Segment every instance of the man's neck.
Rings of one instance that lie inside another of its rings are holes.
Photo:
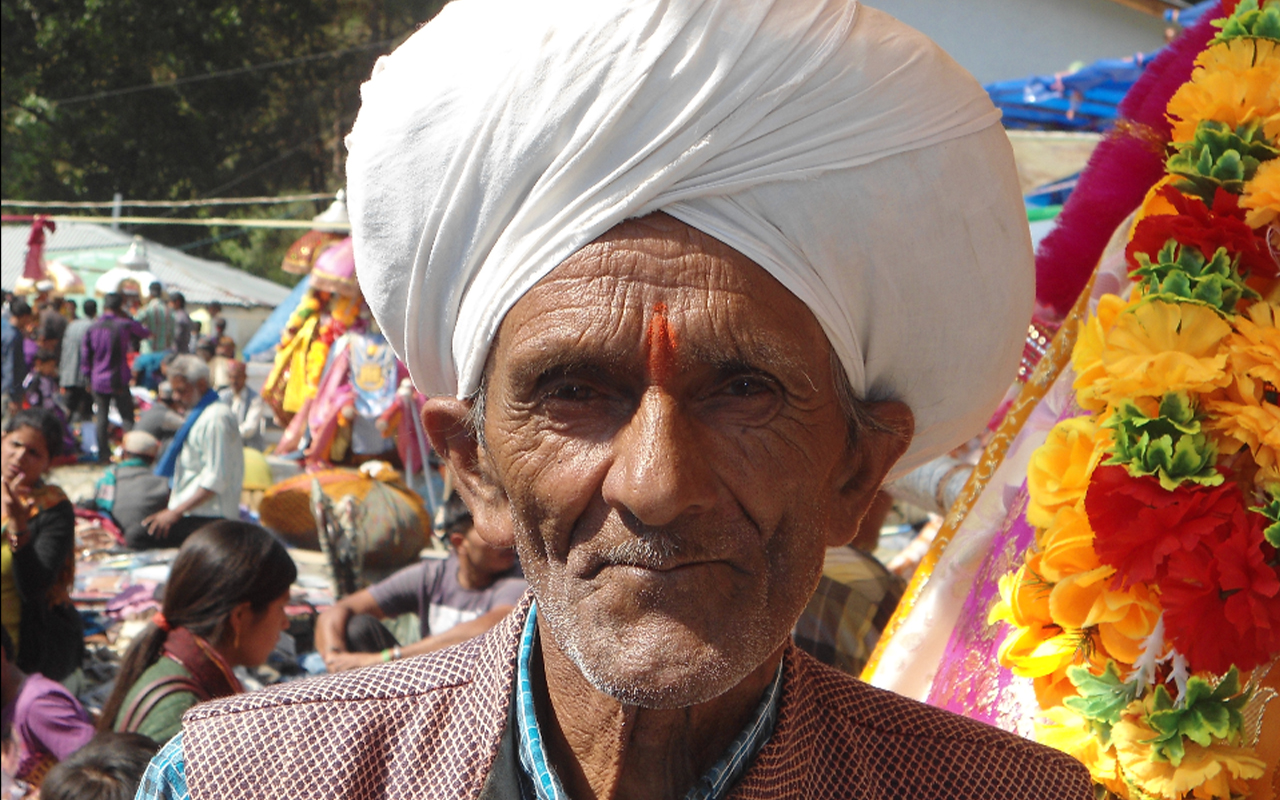
[[[681,798],[718,759],[748,722],[776,673],[783,651],[781,647],[733,689],[705,703],[675,710],[658,710],[626,705],[592,687],[548,635],[542,635],[539,659],[530,667],[534,677],[537,714],[548,754],[569,796],[582,800],[591,798],[625,800]]]

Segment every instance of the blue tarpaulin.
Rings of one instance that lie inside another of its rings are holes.
[[[1003,111],[1005,128],[1083,131],[1105,131],[1114,123],[1119,103],[1147,66],[1160,53],[1158,49],[1150,53],[1139,53],[1127,58],[1100,60],[1072,72],[1038,76],[989,84],[985,87],[994,103]],[[1220,0],[1206,0],[1181,12],[1169,20],[1185,27],[1195,24],[1203,14],[1219,5]]]
[[[272,313],[262,324],[243,348],[243,355],[246,360],[257,354],[270,351],[278,345],[284,328],[290,316],[300,303],[309,285],[309,274],[299,282],[284,301],[279,304]]]

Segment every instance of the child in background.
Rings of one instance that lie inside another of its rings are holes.
[[[133,800],[148,763],[160,747],[155,741],[141,734],[111,732],[99,734],[84,747],[69,758],[56,765],[49,773],[41,787],[41,800]]]
[[[37,673],[28,675],[20,670],[13,661],[15,649],[6,629],[0,628],[0,649],[4,653],[0,663],[0,702],[4,703],[0,716],[0,727],[3,731],[3,768],[7,775],[34,788],[39,788],[48,771],[58,762],[80,749],[94,736],[95,728],[91,718],[76,698],[60,684]]]
[[[60,405],[59,375],[60,355],[51,350],[42,348],[35,354],[33,368],[23,381],[23,396],[25,408],[43,408],[53,413],[61,423],[64,441],[63,452],[75,453],[79,448],[70,431],[66,410]]]

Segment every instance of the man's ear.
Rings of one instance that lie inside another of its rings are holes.
[[[422,409],[422,421],[433,448],[447,461],[456,479],[456,489],[472,514],[474,525],[481,538],[493,547],[507,548],[514,547],[514,531],[506,493],[493,477],[486,452],[471,429],[469,420],[470,402],[446,396],[429,398]]]
[[[828,536],[828,546],[842,546],[849,543],[858,532],[861,521],[871,506],[888,472],[907,450],[914,435],[914,415],[906,404],[899,401],[884,401],[863,404],[863,410],[876,424],[866,426],[849,446],[847,456],[848,469],[839,485],[839,495]]]

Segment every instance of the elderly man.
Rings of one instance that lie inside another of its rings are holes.
[[[244,474],[243,446],[236,418],[228,406],[218,401],[218,394],[210,388],[208,367],[197,356],[183,355],[173,359],[168,368],[168,377],[174,397],[188,410],[183,426],[177,431],[155,468],[155,474],[172,479],[172,488],[167,509],[148,515],[142,522],[150,537],[157,541],[179,542],[202,525],[221,519],[239,519],[239,506]]]
[[[228,385],[219,390],[219,400],[230,407],[237,421],[244,446],[261,451],[265,448],[264,429],[266,418],[266,406],[259,394],[247,385],[247,370],[244,362],[231,360],[227,364]]]
[[[487,541],[516,546],[532,592],[486,636],[441,652],[198,706],[149,770],[139,797],[724,798],[1092,798],[1087,771],[1067,756],[990,727],[866,686],[798,651],[788,637],[820,575],[826,546],[847,543],[882,482],[950,448],[980,427],[1014,375],[1031,300],[1030,244],[1009,147],[986,93],[930,41],[882,14],[845,0],[748,3],[735,0],[458,0],[376,67],[348,144],[351,209],[360,282],[380,325],[429,400],[423,418]]]
[[[154,473],[152,465],[160,451],[160,442],[149,433],[136,428],[123,436],[121,460],[109,468],[95,485],[94,505],[98,511],[108,514],[117,524],[124,536],[126,546],[133,549],[179,546],[181,542],[174,536],[159,540],[149,534],[143,523],[144,519],[167,508],[171,488],[167,479]]]

